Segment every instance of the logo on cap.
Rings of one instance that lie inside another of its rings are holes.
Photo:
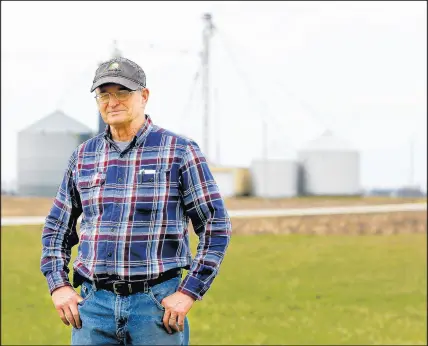
[[[113,62],[108,68],[108,70],[117,70],[119,68],[119,64],[117,62]]]

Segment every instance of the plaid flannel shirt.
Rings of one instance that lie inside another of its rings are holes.
[[[74,271],[91,280],[102,280],[116,274],[122,280],[135,281],[157,278],[162,272],[179,267],[189,270],[178,290],[200,301],[217,275],[231,236],[231,222],[219,191],[203,155],[195,142],[154,125],[148,115],[145,123],[128,147],[122,153],[112,139],[107,126],[105,133],[94,137],[78,146],[73,153],[44,226],[42,237],[41,271],[47,280],[50,292],[65,285],[71,286],[68,276],[72,247],[79,243],[78,255],[73,264]],[[189,218],[199,239],[196,256],[192,259],[190,250],[188,228]],[[83,213],[79,236],[76,230],[77,220]]]

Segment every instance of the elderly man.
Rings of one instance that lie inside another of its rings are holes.
[[[96,72],[92,87],[100,113],[107,126],[105,131],[78,146],[72,154],[51,210],[47,217],[42,236],[41,271],[46,278],[55,308],[64,324],[72,326],[72,345],[94,344],[187,345],[189,341],[189,325],[186,315],[196,300],[201,300],[217,275],[231,237],[231,223],[223,201],[203,154],[195,142],[155,125],[145,111],[149,95],[144,71],[135,63],[125,58],[115,58],[100,65]],[[80,295],[73,289],[68,277],[71,248],[79,243],[78,254],[73,264],[73,287],[81,286]],[[199,240],[196,256],[191,258],[188,227],[190,219]],[[79,236],[76,231],[77,220],[83,212]],[[181,275],[183,268],[189,271],[182,281]]]

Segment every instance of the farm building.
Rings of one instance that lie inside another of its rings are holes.
[[[264,159],[253,160],[251,166],[252,191],[254,196],[266,198],[270,198],[293,197],[297,195],[298,191],[298,165],[296,161],[291,159],[271,159],[262,160]]]
[[[226,198],[236,196],[246,196],[251,194],[251,185],[250,172],[248,168],[234,167],[216,166],[210,165],[210,169],[217,184],[219,188],[221,194],[223,198]]]
[[[45,196],[52,197],[56,195],[57,190],[67,166],[68,159],[76,147],[83,142],[93,136],[92,130],[69,116],[58,110],[18,133],[18,194],[26,196]]]
[[[299,170],[299,178],[302,189],[301,193],[305,195],[314,195],[337,196],[341,195],[345,196],[356,195],[360,195],[362,192],[360,184],[360,153],[348,143],[332,134],[330,131],[326,131],[322,136],[309,142],[299,150],[298,154],[300,167]]]

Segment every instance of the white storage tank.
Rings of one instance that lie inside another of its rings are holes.
[[[235,193],[234,174],[233,170],[213,170],[212,173],[215,180],[220,191],[220,193],[223,198],[227,198],[235,196]]]
[[[345,141],[333,135],[331,131],[326,131],[323,135],[316,139],[309,142],[299,150],[298,156],[300,165],[299,172],[299,178],[302,188],[302,193],[306,195],[337,195],[345,196],[361,194],[360,177],[360,155],[358,151]]]
[[[210,165],[210,169],[217,184],[221,193],[222,197],[226,198],[238,196],[248,196],[251,192],[251,188],[250,173],[248,168],[242,167],[234,167],[216,166]]]
[[[254,195],[258,197],[270,198],[293,197],[297,195],[298,169],[298,165],[295,160],[287,159],[261,159],[253,160],[251,164],[251,175],[253,196]]]
[[[68,116],[61,111],[58,110],[18,133],[18,194],[28,196],[41,196],[54,197],[60,184],[68,163],[68,160],[76,147],[83,142],[93,136],[92,130],[88,127]]]

